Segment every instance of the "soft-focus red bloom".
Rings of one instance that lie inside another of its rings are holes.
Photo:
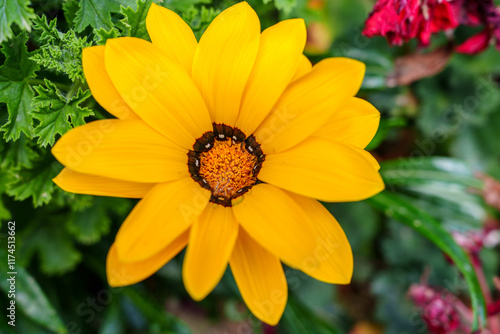
[[[453,305],[454,297],[450,294],[443,294],[423,284],[413,284],[410,288],[408,293],[415,303],[421,310],[421,316],[427,326],[430,333],[441,334],[449,333],[457,329],[460,323],[460,318],[457,310]]]
[[[485,25],[484,29],[480,32],[472,36],[456,48],[457,52],[468,54],[476,54],[485,50],[489,45],[491,41],[496,40],[496,46],[499,51],[500,49],[500,8],[496,7],[493,0],[454,0],[452,3],[455,14],[461,24],[472,26]]]
[[[385,36],[391,45],[400,45],[404,42],[414,38],[418,39],[421,45],[425,46],[430,43],[431,34],[444,30],[452,29],[458,26],[458,22],[455,16],[454,10],[449,1],[445,0],[378,0],[365,23],[363,34],[368,37],[378,36]]]

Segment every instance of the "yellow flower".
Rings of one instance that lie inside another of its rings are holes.
[[[302,53],[307,38],[303,20],[295,19],[283,21],[261,32],[258,16],[245,1],[222,12],[211,24],[198,42],[187,24],[172,11],[153,4],[145,21],[152,42],[128,37],[107,40],[106,45],[86,48],[83,53],[84,72],[95,100],[117,119],[95,121],[70,131],[59,140],[51,151],[66,168],[53,180],[63,189],[76,193],[141,199],[121,227],[107,257],[107,275],[110,286],[132,285],[150,276],[188,245],[183,266],[183,278],[186,289],[195,300],[201,300],[214,289],[229,264],[244,301],[256,317],[269,324],[277,324],[287,301],[287,285],[281,262],[324,282],[342,284],[350,283],[353,269],[352,251],[340,225],[316,199],[333,202],[362,200],[381,191],[384,186],[379,174],[377,161],[363,149],[371,140],[378,127],[379,113],[373,106],[355,96],[363,80],[365,65],[357,61],[345,58],[326,59],[313,66]]]

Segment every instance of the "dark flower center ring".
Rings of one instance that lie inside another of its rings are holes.
[[[222,124],[213,123],[213,131],[207,132],[197,139],[193,147],[188,153],[188,166],[191,177],[204,188],[212,191],[210,202],[227,207],[232,207],[232,201],[249,191],[255,184],[259,183],[258,175],[265,157],[260,145],[253,135],[247,137],[241,130]]]

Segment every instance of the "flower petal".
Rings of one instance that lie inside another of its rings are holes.
[[[186,148],[191,148],[197,138],[206,132],[212,130],[212,124],[205,104],[197,88],[185,70],[179,65],[169,60],[169,56],[149,42],[136,38],[124,37],[107,40],[105,58],[106,68],[113,83],[121,95],[135,113],[152,127],[176,143]]]
[[[315,232],[316,236],[316,247],[309,261],[303,264],[298,268],[310,276],[321,281],[334,284],[347,284],[351,281],[353,270],[353,257],[351,248],[346,236],[340,225],[327,209],[316,200],[292,193],[287,193],[306,211],[307,222]]]
[[[156,185],[136,206],[122,225],[116,237],[116,244],[120,260],[127,263],[145,260],[157,253],[185,231],[196,221],[207,205],[210,195],[209,191],[202,188],[190,178]]]
[[[147,278],[156,272],[168,262],[186,246],[189,236],[189,231],[185,231],[185,232],[172,241],[171,243],[156,254],[149,258],[142,261],[130,263],[122,262],[118,256],[117,248],[115,242],[111,247],[107,255],[106,270],[108,282],[111,287],[116,287],[134,284]]]
[[[355,95],[361,86],[366,65],[358,61],[346,58],[329,58],[320,62],[313,67],[312,71],[289,85],[273,109],[271,113],[261,124],[255,134],[257,140],[261,145],[264,152],[269,154],[283,151],[294,146],[313,134],[344,104],[347,99]]]
[[[380,117],[379,111],[372,105],[368,102],[362,99],[353,97],[332,115],[329,120],[318,129],[314,134],[314,136],[353,145],[364,149],[370,142],[376,134],[379,125]]]
[[[240,228],[237,241],[230,259],[230,267],[243,299],[248,307],[255,316],[262,321],[270,325],[276,325],[280,319],[285,308],[288,294],[286,278],[281,264],[278,257],[270,253],[249,236],[242,227]]]
[[[242,96],[253,66],[259,48],[260,32],[260,22],[254,10],[245,2],[241,2],[225,10],[214,19],[201,38],[195,53],[192,72],[192,77],[201,92],[211,114],[213,122],[222,123],[232,126],[235,124],[239,112]]]
[[[304,55],[302,55],[300,59],[299,64],[295,73],[291,81],[293,82],[294,81],[309,73],[312,69],[312,65],[308,58]]]
[[[197,41],[193,32],[189,26],[184,21],[181,17],[174,12],[164,7],[159,6],[154,3],[152,3],[147,15],[146,22],[146,26],[150,37],[153,44],[164,51],[168,55],[169,59],[178,63],[185,69],[187,73],[191,72],[192,63],[197,44]]]
[[[179,179],[189,175],[187,165],[187,151],[174,144],[140,120],[98,120],[73,129],[60,138],[52,149],[52,154],[64,165],[78,172],[122,180],[150,183],[163,182]]]
[[[311,228],[304,223],[307,219],[301,207],[295,202],[282,190],[274,186],[267,184],[260,184],[253,187],[251,191],[245,195],[241,202],[233,207],[236,218],[241,225],[248,233],[255,240],[269,251],[283,260],[288,263],[300,264],[308,259],[313,252],[315,245],[314,234]]]
[[[236,127],[240,129],[246,134],[251,135],[258,126],[270,112],[273,106],[276,102],[289,83],[295,72],[300,61],[305,44],[306,38],[306,28],[303,19],[293,19],[280,22],[263,31],[261,37],[259,51],[252,71],[243,95],[242,103],[239,117],[236,123]]]
[[[352,149],[356,151],[358,153],[362,155],[365,159],[369,161],[369,162],[376,171],[380,170],[380,165],[373,155],[369,152],[367,151],[351,145],[346,145],[348,146]]]
[[[227,208],[219,205],[209,205],[205,210],[196,223],[192,226],[189,243],[186,253],[183,266],[183,278],[186,289],[194,300],[202,300],[213,290],[224,274],[238,234],[238,223],[235,218],[231,208]]]
[[[68,192],[91,195],[116,197],[131,198],[142,198],[146,195],[148,191],[152,189],[155,183],[146,183],[132,182],[120,180],[76,172],[68,168],[64,168],[53,180],[59,187]]]
[[[362,155],[349,147],[340,143],[317,138],[310,138],[295,147],[284,152],[266,156],[258,179],[284,189],[306,196],[329,202],[357,201],[370,197],[383,190],[384,184],[379,173],[373,168],[371,163]]]
[[[120,119],[134,119],[138,118],[119,94],[106,71],[104,58],[105,52],[105,46],[94,46],[92,47],[84,48],[82,54],[82,63],[85,77],[94,98],[104,109],[114,116]]]

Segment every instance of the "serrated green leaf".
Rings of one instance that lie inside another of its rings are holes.
[[[64,14],[64,16],[68,25],[72,26],[73,23],[76,17],[76,14],[79,9],[79,4],[77,0],[67,0],[63,2],[62,7]]]
[[[42,16],[35,19],[35,25],[34,29],[41,32],[40,40],[43,44],[30,59],[46,69],[66,74],[73,82],[77,80],[83,81],[85,80],[83,72],[81,55],[84,48],[91,46],[91,43],[87,41],[86,37],[78,38],[73,30],[63,33],[56,29],[57,21],[55,18],[48,24],[46,17]]]
[[[26,43],[28,39],[28,35],[24,32],[19,35],[10,43],[6,42],[2,43],[2,52],[6,57],[5,63],[0,68],[0,103],[6,103],[8,112],[8,120],[0,129],[4,134],[5,141],[13,140],[17,140],[22,132],[31,138],[33,130],[32,125],[31,105],[34,94],[28,82],[32,78],[35,76],[35,72],[39,69],[38,65],[29,59],[31,55],[27,50]]]
[[[15,299],[10,299],[15,301],[16,308],[23,312],[27,317],[36,323],[56,333],[66,333],[66,329],[62,321],[35,279],[22,267],[16,264],[15,272],[14,280],[16,289]],[[4,273],[11,272],[7,266],[7,245],[0,250],[0,270]],[[0,281],[0,287],[5,294],[9,294],[10,282],[5,278]]]
[[[292,9],[297,5],[296,0],[275,0],[275,6],[278,10],[282,11],[286,14],[290,13]]]
[[[124,214],[130,208],[130,203],[127,199],[95,197],[92,205],[82,209],[73,211],[70,218],[67,223],[67,228],[70,233],[75,236],[76,240],[84,244],[91,244],[99,241],[102,236],[107,234],[109,231],[111,223],[111,212],[117,212]]]
[[[28,7],[30,2],[27,0],[0,0],[0,43],[5,41],[11,38],[13,34],[11,27],[13,23],[17,24],[21,29],[25,30],[30,31],[31,27],[31,21],[35,16],[32,8]]]
[[[104,28],[101,28],[97,30],[94,30],[94,39],[97,45],[105,45],[107,40],[111,38],[116,38],[121,36],[120,32],[114,27],[109,30],[105,30]]]
[[[81,0],[79,3],[79,9],[76,14],[74,22],[76,31],[80,32],[89,26],[95,29],[103,28],[107,30],[111,29],[113,25],[110,13],[119,13],[122,5],[126,7],[131,7],[135,9],[135,0]]]
[[[4,171],[11,167],[25,167],[29,168],[32,167],[32,161],[38,157],[38,154],[32,149],[32,144],[28,138],[22,133],[17,141],[13,141],[7,142],[0,141],[0,168]]]
[[[432,242],[451,258],[466,280],[469,290],[473,312],[472,332],[486,324],[486,310],[484,297],[479,282],[472,265],[470,259],[463,249],[456,243],[451,234],[442,228],[437,220],[426,212],[395,194],[392,194],[387,190],[367,200],[372,205],[390,217],[409,226]]]
[[[74,127],[85,124],[84,118],[93,115],[93,112],[89,109],[81,107],[81,104],[91,96],[90,90],[83,91],[80,88],[74,96],[64,96],[62,92],[50,81],[46,80],[46,87],[40,86],[35,86],[34,88],[38,95],[33,99],[33,104],[35,110],[33,115],[39,122],[34,131],[34,135],[38,137],[38,143],[42,146],[53,145],[57,135],[62,135]]]
[[[60,171],[62,168],[60,164],[49,154],[41,160],[34,163],[32,168],[21,168],[16,169],[11,172],[12,180],[7,186],[7,194],[14,197],[17,200],[23,200],[32,197],[33,199],[33,205],[36,207],[49,203],[52,197],[52,194],[56,187],[52,180]]]
[[[212,0],[166,0],[162,2],[161,1],[161,5],[171,10],[178,12],[183,12],[187,11],[190,7],[201,4],[210,4]]]
[[[213,20],[220,12],[220,10],[216,10],[213,8],[207,8],[203,6],[200,8],[192,6],[182,13],[182,17],[185,22],[190,26],[194,33],[197,39],[199,40],[206,29]]]
[[[124,35],[149,40],[149,35],[146,28],[146,17],[150,7],[152,3],[152,0],[137,0],[136,11],[133,8],[121,6],[120,13],[125,17],[120,21],[125,28]]]

